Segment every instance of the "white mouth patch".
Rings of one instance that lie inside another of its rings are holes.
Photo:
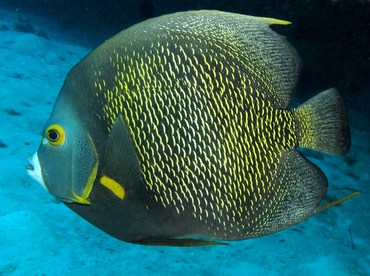
[[[28,160],[30,164],[26,166],[27,173],[35,180],[39,183],[48,191],[47,187],[46,187],[42,176],[41,169],[41,168],[38,157],[37,152],[28,158]]]

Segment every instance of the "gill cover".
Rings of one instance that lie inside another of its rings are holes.
[[[63,114],[59,113],[57,107],[46,126],[43,140],[38,151],[38,156],[41,169],[42,178],[47,189],[51,194],[65,202],[77,202],[83,204],[90,204],[88,197],[91,191],[98,169],[98,158],[94,143],[91,137],[84,126],[78,118],[73,112],[66,112],[65,107]]]

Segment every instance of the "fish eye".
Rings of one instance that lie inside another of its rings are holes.
[[[65,140],[65,134],[64,130],[60,125],[54,124],[48,127],[45,132],[45,136],[51,145],[59,146],[63,144]]]

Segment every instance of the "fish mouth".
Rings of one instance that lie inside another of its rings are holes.
[[[35,180],[39,183],[48,191],[48,190],[44,182],[41,171],[41,165],[40,165],[38,156],[36,152],[28,158],[29,163],[25,168],[28,174]]]
[[[41,170],[41,166],[39,160],[37,152],[36,152],[28,158],[29,164],[26,165],[25,168],[28,174],[35,180],[50,193],[50,191],[49,190],[45,184],[42,174]],[[61,197],[53,194],[56,198],[64,202],[65,203],[70,203],[77,202],[77,203],[89,205],[91,203],[90,202],[83,198],[76,195],[77,194],[71,193],[74,195],[69,198],[65,197]]]

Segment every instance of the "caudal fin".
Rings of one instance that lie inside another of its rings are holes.
[[[293,110],[298,123],[298,143],[300,147],[305,147],[337,155],[343,155],[349,150],[350,144],[350,133],[347,112],[345,108],[344,103],[340,95],[335,88],[331,88],[320,93],[297,108]]]

